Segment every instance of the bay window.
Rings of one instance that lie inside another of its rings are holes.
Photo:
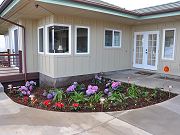
[[[70,26],[60,25],[55,25],[47,27],[48,39],[48,45],[47,49],[48,53],[56,53],[63,54],[67,53],[65,54],[70,54],[70,41],[71,41],[70,39],[71,35],[70,37],[71,32],[70,30]]]

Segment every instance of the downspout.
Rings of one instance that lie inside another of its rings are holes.
[[[26,83],[27,80],[27,70],[26,57],[26,30],[24,26],[16,23],[7,19],[6,19],[2,17],[0,17],[0,19],[7,22],[22,28],[23,29],[24,41],[24,51],[23,55],[24,59],[24,77]]]

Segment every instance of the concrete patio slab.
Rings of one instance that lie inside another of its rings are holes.
[[[163,107],[157,106],[156,105],[147,108],[131,111],[117,118],[135,126],[155,135],[179,135],[179,129],[180,119],[180,115]]]
[[[84,132],[81,134],[79,135],[153,135],[141,129],[131,125],[125,122],[118,119],[114,119],[110,121],[88,131]]]
[[[105,74],[105,77],[110,78],[114,80],[120,81],[133,84],[133,83],[140,86],[151,88],[162,88],[166,91],[169,91],[169,86],[173,86],[173,89],[172,87],[171,92],[175,93],[180,94],[180,81],[170,80],[161,79],[161,74],[145,75],[138,74],[136,73],[140,71],[138,70],[125,70],[121,71],[117,71]],[[175,78],[180,80],[180,77],[176,76],[172,76],[168,75],[168,77]]]

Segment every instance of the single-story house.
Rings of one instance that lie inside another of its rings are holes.
[[[167,65],[170,69],[168,74],[175,75],[180,75],[180,1],[172,3],[130,11],[108,3],[98,0],[4,0],[0,7],[0,16],[2,17],[0,21],[0,32],[6,36],[6,47],[16,52],[21,49],[24,55],[23,68],[23,72],[32,73],[40,73],[40,83],[47,83],[55,85],[61,81],[66,80],[75,76],[120,70],[138,68],[138,69],[151,71],[159,73],[163,73],[163,67]]]

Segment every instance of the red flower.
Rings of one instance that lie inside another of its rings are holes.
[[[46,106],[50,105],[51,100],[45,100],[43,103],[44,106]]]
[[[64,106],[64,104],[59,102],[57,102],[56,104],[55,102],[55,107],[59,108],[63,108]]]
[[[28,97],[26,95],[23,99],[23,100],[26,105],[28,101]]]
[[[73,103],[73,107],[77,108],[78,106],[79,108],[79,104],[77,103]]]

